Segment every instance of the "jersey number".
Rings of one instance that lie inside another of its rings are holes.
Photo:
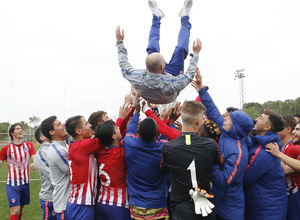
[[[111,182],[110,175],[109,177],[108,173],[103,170],[103,169],[105,165],[105,164],[102,163],[99,168],[99,176],[104,175],[107,181],[105,182],[102,181],[102,178],[101,180],[101,184],[103,184],[105,186],[109,186]]]
[[[191,175],[191,179],[193,188],[194,188],[198,187],[196,175],[196,173],[195,160],[193,160],[187,169],[188,170],[190,170]]]

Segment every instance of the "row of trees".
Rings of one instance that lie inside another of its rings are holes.
[[[29,125],[27,122],[23,121],[18,122],[22,127],[24,132],[24,136],[25,140],[31,142],[35,142],[34,133],[37,128],[38,127],[40,122],[40,118],[36,116],[34,116],[29,118]],[[10,140],[10,138],[8,132],[11,125],[9,122],[3,122],[1,123],[0,124],[0,142],[6,142]]]
[[[247,113],[251,118],[255,119],[261,115],[263,113],[264,109],[271,109],[282,115],[292,115],[296,113],[300,113],[300,98],[299,96],[296,100],[288,99],[284,101],[276,100],[278,101],[268,101],[262,104],[255,102],[248,103],[244,104],[243,109],[243,111]],[[38,127],[40,123],[40,119],[38,116],[34,116],[29,118],[29,125],[26,121],[21,121],[19,122],[22,126],[24,132],[24,136],[26,140],[26,141],[35,142],[34,133],[37,127]],[[10,126],[9,122],[3,122],[1,123],[0,124],[0,142],[7,141],[9,141],[9,137],[8,132]]]
[[[248,103],[244,104],[243,109],[243,111],[247,113],[252,119],[256,119],[258,117],[263,113],[264,109],[271,109],[275,111],[281,115],[292,115],[296,113],[300,113],[300,98],[299,96],[296,100],[288,99],[284,101],[276,100],[278,101],[268,101],[262,104],[255,102]]]

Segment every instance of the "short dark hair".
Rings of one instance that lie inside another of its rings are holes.
[[[116,126],[114,121],[110,120],[102,122],[99,126],[98,124],[96,132],[95,134],[95,138],[96,137],[102,142],[104,146],[109,146],[113,143],[113,139],[112,137],[115,133],[115,126]]]
[[[297,124],[297,122],[295,118],[291,115],[285,115],[283,116],[282,116],[284,120],[285,126],[286,127],[290,127],[292,132],[295,128]]]
[[[40,127],[41,125],[41,130],[42,134],[50,140],[52,140],[51,136],[49,132],[52,130],[54,130],[54,126],[53,124],[54,122],[57,118],[57,116],[51,116],[47,118],[41,123]]]
[[[66,120],[65,125],[67,133],[73,137],[74,138],[76,138],[77,134],[76,135],[76,130],[77,128],[81,128],[82,126],[82,120],[83,116],[79,115],[75,116],[74,116]]]
[[[292,116],[295,117],[296,117],[300,118],[300,113],[296,113]]]
[[[96,131],[96,127],[99,125],[99,121],[101,123],[103,122],[102,117],[103,116],[107,114],[105,111],[99,110],[101,111],[94,112],[89,116],[88,121],[91,125],[91,129],[94,131]]]
[[[16,126],[20,126],[22,128],[21,124],[17,123],[16,123],[12,125],[11,126],[9,130],[9,135],[11,139],[12,140],[13,140],[13,136],[10,134],[14,132]]]
[[[150,142],[155,140],[155,138],[157,135],[157,125],[154,119],[150,118],[145,118],[140,124],[138,128],[138,132],[142,141],[146,142]]]
[[[271,127],[271,131],[276,132],[282,131],[285,127],[284,121],[281,115],[280,115],[273,110],[269,109],[265,109],[267,110],[264,110],[264,114],[269,116],[269,119]]]
[[[41,130],[41,126],[40,126],[36,129],[35,134],[35,138],[41,145],[42,143],[42,142],[40,138],[42,134]]]
[[[226,111],[230,113],[230,112],[234,112],[234,111],[238,110],[238,108],[232,107],[228,107],[227,106]]]

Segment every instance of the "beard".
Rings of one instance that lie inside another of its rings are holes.
[[[297,139],[294,139],[292,143],[295,145],[300,145],[300,141],[298,137]]]

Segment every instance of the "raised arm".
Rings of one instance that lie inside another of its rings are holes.
[[[158,129],[159,134],[160,133],[170,140],[176,139],[176,138],[180,136],[180,132],[177,130],[173,128],[168,126],[165,122],[155,116],[155,115],[151,110],[150,108],[146,108],[143,110],[147,117],[151,117],[152,118],[156,121]]]
[[[174,84],[174,89],[177,90],[181,91],[182,90],[192,81],[195,75],[195,68],[197,67],[198,63],[199,52],[201,51],[202,47],[202,43],[200,39],[196,38],[196,39],[193,44],[193,52],[194,52],[193,56],[190,60],[189,65],[187,71],[183,74],[178,75],[174,80],[173,82]]]
[[[122,71],[123,76],[126,78],[126,71],[128,72],[132,72],[134,69],[128,61],[127,55],[127,51],[125,47],[124,46],[123,42],[124,38],[124,30],[121,31],[119,25],[116,30],[116,34],[117,44],[118,51],[119,65]]]
[[[192,81],[192,85],[196,90],[199,94],[201,101],[204,105],[206,108],[206,113],[209,119],[213,120],[219,127],[220,128],[222,128],[224,124],[224,119],[223,117],[216,106],[208,92],[207,93],[208,87],[203,87],[202,76],[198,67],[196,69],[196,75],[195,80]]]
[[[135,110],[131,119],[127,128],[126,135],[136,135],[139,119],[140,105],[140,97],[138,97],[135,99],[134,106]]]

